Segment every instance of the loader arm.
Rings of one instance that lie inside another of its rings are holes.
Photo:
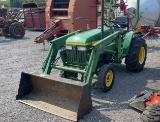
[[[51,73],[52,68],[61,70],[65,71],[69,71],[77,73],[81,73],[84,74],[85,82],[90,85],[91,85],[92,81],[92,78],[95,73],[96,68],[99,58],[100,55],[106,52],[109,53],[114,53],[115,55],[115,61],[116,63],[121,61],[121,50],[120,46],[121,46],[120,32],[116,32],[101,40],[94,44],[93,43],[91,55],[89,59],[88,66],[87,64],[86,69],[83,70],[72,68],[67,67],[63,66],[54,65],[54,67],[52,64],[56,59],[57,54],[59,49],[61,49],[65,44],[66,39],[71,36],[80,31],[78,31],[73,33],[72,33],[59,38],[52,41],[52,45],[49,52],[48,56],[44,63],[43,70],[44,73],[49,74]]]
[[[43,64],[42,71],[46,74],[50,74],[52,68],[51,65],[52,62],[55,61],[57,54],[59,49],[63,47],[65,44],[66,39],[71,36],[75,35],[77,33],[82,32],[79,30],[77,31],[76,31],[72,33],[66,35],[62,37],[56,39],[52,41],[51,40],[52,46],[50,48],[48,55],[45,61],[44,62],[44,66]]]
[[[111,47],[116,47],[114,46],[116,45],[121,46],[121,40],[119,40],[120,38],[120,32],[116,32],[107,37],[101,40],[94,44],[93,45],[93,50],[92,50],[88,65],[87,67],[88,67],[85,74],[86,83],[89,84],[93,83],[92,82],[92,78],[95,73],[95,71],[99,58],[100,55],[105,52],[115,53],[117,58],[117,59],[122,57],[119,55],[121,54],[121,50],[118,48],[114,50],[115,49],[111,48],[111,51],[109,48],[111,43]],[[115,39],[116,41],[114,42],[113,40]],[[118,52],[118,53],[115,52],[119,51]],[[116,39],[117,38],[119,39]]]
[[[46,40],[47,40],[51,38],[51,37],[55,37],[53,36],[62,30],[62,27],[60,21],[56,22],[48,29],[43,32],[44,33],[39,36],[35,38],[34,42],[39,43],[43,43],[45,39]]]

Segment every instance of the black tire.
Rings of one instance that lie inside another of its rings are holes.
[[[145,64],[147,53],[147,44],[146,44],[144,39],[140,37],[137,37],[133,39],[130,46],[127,56],[125,57],[125,61],[126,67],[129,71],[134,72],[139,72],[143,70]]]
[[[160,105],[156,104],[152,104],[152,105],[147,106],[145,110],[143,112],[141,116],[141,120],[144,122],[160,122]]]
[[[60,77],[65,78],[73,77],[76,78],[78,77],[78,73],[73,73],[65,71],[61,71],[60,73]]]
[[[25,29],[22,23],[18,22],[15,22],[11,24],[9,28],[9,32],[12,37],[16,39],[22,38],[25,34]]]
[[[9,30],[7,29],[2,29],[2,35],[7,38],[10,37]]]
[[[115,71],[114,73],[113,66],[111,65],[103,65],[100,69],[98,77],[97,88],[102,92],[107,92],[111,90],[114,83],[115,75]],[[108,78],[110,79],[106,79],[106,77]]]
[[[65,78],[67,78],[67,75],[65,71],[61,71],[60,73],[60,77]]]

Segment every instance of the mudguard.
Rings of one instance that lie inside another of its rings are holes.
[[[127,55],[129,50],[130,45],[134,34],[134,32],[132,31],[130,32],[125,35],[123,44],[122,53],[125,55]]]

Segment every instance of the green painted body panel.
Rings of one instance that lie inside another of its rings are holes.
[[[129,32],[125,35],[123,45],[122,52],[123,56],[126,56],[128,53],[129,48],[133,37],[134,32],[132,31],[130,32]]]
[[[95,29],[79,33],[75,35],[70,37],[66,40],[66,44],[69,45],[73,45],[71,44],[79,46],[77,45],[83,45],[83,43],[85,47],[85,44],[89,44],[88,45],[96,42],[97,41],[101,40],[101,30],[102,29],[99,28]],[[110,28],[105,28],[104,31],[104,36],[106,37],[111,34],[111,32]]]
[[[135,34],[137,34],[141,31],[131,31],[127,33],[124,38],[122,51],[122,55],[125,56],[127,55],[130,47],[131,42],[133,38],[134,33]]]
[[[51,43],[52,44],[49,51],[48,55],[45,61],[44,62],[42,69],[42,71],[46,74],[50,74],[52,68],[51,65],[52,62],[55,61],[57,54],[59,49],[62,48],[65,43],[66,39],[71,36],[75,34],[76,33],[80,32],[81,31],[76,31],[72,33],[71,33],[56,39],[52,40]]]

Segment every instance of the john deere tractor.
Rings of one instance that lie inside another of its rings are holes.
[[[98,74],[98,82],[97,86],[101,89],[101,91],[105,92],[109,91],[112,87],[114,82],[115,74],[113,68],[113,64],[120,64],[125,57],[125,62],[127,70],[133,72],[138,72],[142,71],[145,64],[147,52],[147,46],[144,39],[141,38],[141,33],[135,29],[137,23],[135,23],[135,27],[133,27],[133,30],[129,32],[129,18],[126,16],[122,16],[116,17],[113,22],[111,16],[109,16],[109,23],[108,27],[104,27],[104,33],[103,31],[104,38],[101,38],[101,28],[91,30],[82,32],[83,31],[77,31],[60,38],[56,39],[51,42],[52,44],[47,58],[44,63],[43,69],[43,73],[50,74],[52,69],[58,69],[62,71],[61,76],[65,78],[71,79],[78,80],[78,74],[82,74],[81,75],[80,81],[92,85],[92,78],[94,74]],[[60,66],[56,64],[57,60],[61,58],[64,66]],[[60,55],[57,59],[56,57],[59,51]],[[137,20],[139,14],[137,9]],[[139,8],[139,6],[137,2],[137,8]],[[112,4],[112,0],[110,1]]]
[[[77,31],[51,41],[51,46],[47,57],[44,63],[43,68],[43,74],[35,73],[26,73],[22,72],[18,94],[17,99],[24,103],[26,103],[33,106],[57,115],[76,121],[83,116],[91,111],[92,107],[90,90],[92,83],[92,79],[95,74],[98,75],[97,86],[100,91],[105,92],[109,91],[112,87],[114,83],[115,73],[113,65],[121,63],[124,57],[127,70],[133,72],[139,72],[143,70],[145,64],[147,52],[147,46],[144,39],[141,38],[141,33],[135,29],[139,18],[139,0],[137,0],[137,20],[133,27],[133,31],[129,31],[129,18],[125,16],[116,17],[113,21],[111,15],[112,9],[112,5],[113,1],[110,0],[110,8],[108,21],[106,27],[103,26],[99,28],[87,31]],[[61,71],[59,78],[56,74],[50,75],[52,69],[57,69]],[[62,61],[62,65],[58,65],[57,62],[61,59]]]

